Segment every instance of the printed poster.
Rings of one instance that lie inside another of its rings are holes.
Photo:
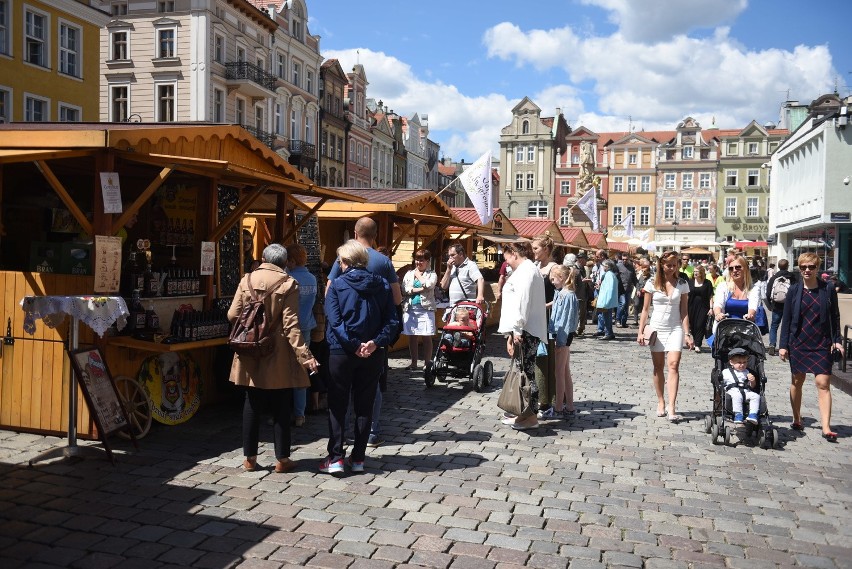
[[[104,212],[108,214],[118,214],[122,213],[122,204],[119,180],[119,174],[116,172],[101,172],[100,174],[104,207]]]
[[[214,271],[216,258],[215,251],[215,242],[207,242],[201,241],[201,258],[200,275],[213,275]]]
[[[95,235],[95,248],[94,293],[114,293],[119,291],[120,283],[121,260],[122,254],[120,237],[114,236]]]

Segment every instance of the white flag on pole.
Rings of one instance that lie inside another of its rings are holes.
[[[634,230],[634,216],[635,212],[631,211],[622,224],[625,229],[625,235],[628,237],[633,237],[635,233]]]
[[[648,241],[650,237],[650,233],[651,229],[650,228],[638,234],[638,239],[641,241],[646,242]]]
[[[576,206],[588,217],[592,224],[593,231],[598,231],[598,217],[596,197],[596,192],[594,187],[592,187],[577,201]]]
[[[493,217],[492,192],[491,151],[488,151],[460,174],[459,178],[483,225],[489,223]]]

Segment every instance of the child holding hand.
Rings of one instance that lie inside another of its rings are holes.
[[[556,265],[551,269],[549,277],[556,290],[550,315],[548,331],[555,341],[555,368],[556,400],[552,409],[561,409],[562,418],[566,419],[575,414],[573,395],[573,383],[570,368],[570,346],[578,326],[579,310],[579,302],[574,290],[574,269],[561,265]]]

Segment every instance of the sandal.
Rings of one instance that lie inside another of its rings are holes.
[[[802,423],[801,422],[797,422],[793,421],[790,426],[793,430],[800,431],[800,432],[804,431],[804,428]]]
[[[672,414],[674,415],[668,415],[667,420],[672,423],[676,423],[680,422],[683,418],[682,416],[677,414]]]
[[[824,433],[826,432],[822,433],[822,437],[827,441],[832,443],[836,443],[838,435],[834,432],[832,432]]]

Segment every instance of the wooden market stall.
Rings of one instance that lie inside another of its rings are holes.
[[[452,226],[448,228],[452,240],[461,242],[481,269],[498,271],[502,262],[502,254],[499,243],[502,238],[511,238],[517,236],[518,232],[514,225],[499,208],[494,208],[492,219],[485,225],[483,230],[472,230],[466,227]],[[455,208],[451,209],[456,218],[468,224],[475,225],[481,225],[481,221],[475,208]]]
[[[80,344],[96,342],[103,350],[112,376],[127,375],[144,382],[164,423],[182,422],[196,407],[218,396],[213,364],[219,346],[224,344],[222,318],[244,270],[239,223],[245,213],[260,197],[272,202],[277,219],[275,241],[285,242],[294,232],[294,199],[310,197],[317,206],[329,199],[359,201],[358,197],[319,187],[241,127],[228,125],[111,123],[26,123],[0,125],[0,281],[5,285],[1,305],[7,340],[0,356],[0,428],[62,433],[69,410],[61,395],[70,375],[62,344],[67,340],[68,322],[53,329],[39,324],[33,337],[23,334],[23,313],[18,303],[24,296],[114,294],[130,297],[137,289],[145,316],[140,320],[131,308],[132,335],[114,330],[103,341],[81,328]],[[98,265],[109,257],[93,245],[93,236],[118,236],[122,262],[111,268]],[[94,273],[97,268],[114,277],[120,290],[96,290]],[[92,436],[93,426],[85,405],[81,405],[76,428],[81,436]],[[215,246],[215,256],[202,266],[202,243]],[[121,203],[121,213],[107,213],[105,203]]]

